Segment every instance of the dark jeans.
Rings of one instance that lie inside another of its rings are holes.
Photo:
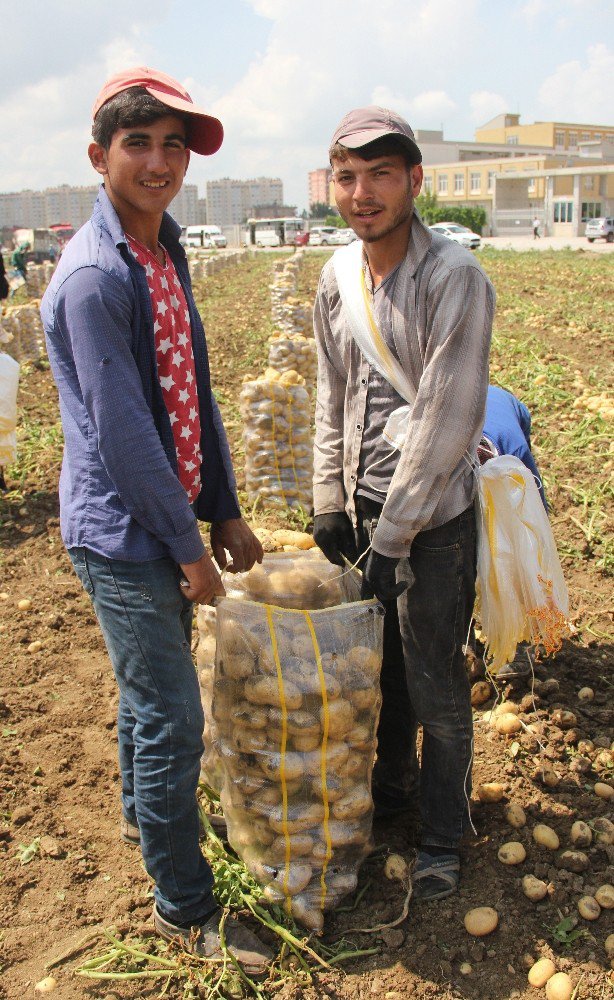
[[[463,650],[474,607],[476,567],[476,528],[474,506],[440,527],[418,533],[414,540],[408,561],[416,582],[395,602],[387,603],[384,627],[384,654],[381,679],[383,701],[378,730],[378,751],[373,776],[374,788],[393,799],[406,799],[419,792],[422,827],[421,845],[456,848],[469,819],[468,800],[470,792],[473,737],[470,692]],[[375,503],[358,497],[358,551],[365,551],[372,537],[381,507]],[[416,754],[416,735],[419,724],[423,730],[421,761],[418,769]],[[397,575],[403,575],[402,561]]]
[[[78,576],[91,599],[106,645],[120,691],[118,718],[119,759],[122,778],[122,805],[125,818],[139,826],[144,865],[155,883],[154,896],[162,912],[171,922],[187,926],[209,912],[216,905],[212,895],[213,875],[199,847],[199,822],[196,795],[202,751],[203,713],[198,682],[191,654],[192,604],[183,597],[179,584],[179,567],[171,558],[140,562],[110,560],[82,547],[68,550]]]

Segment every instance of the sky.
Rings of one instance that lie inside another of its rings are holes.
[[[522,123],[551,120],[610,125],[614,124],[614,0],[317,0],[88,0],[0,0],[0,192],[42,188],[59,184],[92,184],[98,180],[87,158],[93,100],[107,76],[129,66],[150,65],[180,79],[194,100],[223,121],[226,141],[212,158],[193,155],[187,177],[204,197],[206,181],[219,178],[282,177],[286,203],[307,207],[307,172],[326,165],[330,137],[342,116],[352,108],[375,103],[401,112],[414,128],[443,129],[445,139],[473,139],[474,130],[500,112],[520,113]]]

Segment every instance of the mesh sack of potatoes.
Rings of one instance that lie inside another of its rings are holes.
[[[199,605],[197,615],[198,643],[196,651],[196,666],[201,692],[201,697],[204,713],[205,723],[203,735],[204,751],[201,761],[201,779],[219,795],[222,782],[222,775],[218,745],[217,729],[212,711],[216,645],[216,608],[206,605]]]
[[[38,360],[45,352],[43,329],[39,311],[39,303],[37,301],[25,305],[7,308],[2,318],[3,327],[12,335],[12,339],[6,343],[5,351],[18,361]]]
[[[317,375],[317,356],[315,340],[299,334],[289,335],[282,332],[272,335],[269,342],[268,366],[281,374],[290,371],[296,371],[304,378],[307,385],[314,386]]]
[[[350,603],[317,611],[298,611],[226,597],[217,606],[217,643],[213,706],[223,773],[221,802],[228,825],[228,841],[261,885],[269,902],[283,905],[295,919],[317,934],[323,929],[324,914],[356,888],[358,868],[371,849],[372,806],[371,778],[381,697],[379,686],[383,627],[382,610],[376,601]]]
[[[283,374],[269,368],[261,378],[244,383],[240,396],[240,411],[244,426],[244,433],[246,489],[250,503],[258,501],[265,507],[285,507],[311,509],[313,502],[313,452],[310,396],[300,375],[292,370]]]

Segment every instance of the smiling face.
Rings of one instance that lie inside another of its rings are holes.
[[[93,166],[104,178],[105,189],[119,217],[125,231],[135,234],[145,220],[160,220],[163,213],[180,189],[189,163],[189,151],[186,147],[186,133],[184,121],[170,113],[147,125],[116,129],[108,149],[93,142],[88,151]]]
[[[399,154],[382,155],[370,160],[363,160],[355,151],[349,151],[343,160],[334,157],[332,161],[335,196],[338,209],[342,217],[364,242],[368,244],[389,239],[395,241],[409,234],[414,201],[422,185],[422,169],[420,165],[408,166],[404,157]]]

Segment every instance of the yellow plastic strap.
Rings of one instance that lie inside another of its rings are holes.
[[[323,909],[327,892],[327,888],[325,879],[328,863],[332,855],[332,847],[328,821],[330,813],[327,783],[327,749],[330,719],[326,686],[319,645],[311,616],[307,610],[303,612],[309,630],[315,655],[321,692],[323,715],[323,733],[321,753],[321,764],[320,768],[321,778],[322,800],[324,808],[323,828],[326,847],[326,851],[320,879],[321,889],[320,908]]]
[[[291,854],[290,836],[287,823],[288,819],[288,796],[285,767],[287,740],[287,709],[282,671],[275,628],[273,620],[273,608],[269,605],[265,605],[266,614],[268,623],[274,660],[276,667],[282,720],[280,748],[280,780],[282,792],[282,828],[285,846],[285,866],[282,887],[284,893],[287,912],[291,913],[291,897],[289,891],[289,878]]]
[[[391,353],[383,338],[375,320],[366,283],[364,268],[361,266],[361,288],[366,311],[373,338],[380,362],[386,371],[388,379],[394,387],[396,381],[396,377],[391,362]]]
[[[272,422],[272,437],[273,459],[279,487],[283,501],[287,505],[287,499],[284,492],[282,482],[276,446],[276,426],[274,409],[275,405],[274,389],[271,387],[270,399],[272,404],[271,414]]]

